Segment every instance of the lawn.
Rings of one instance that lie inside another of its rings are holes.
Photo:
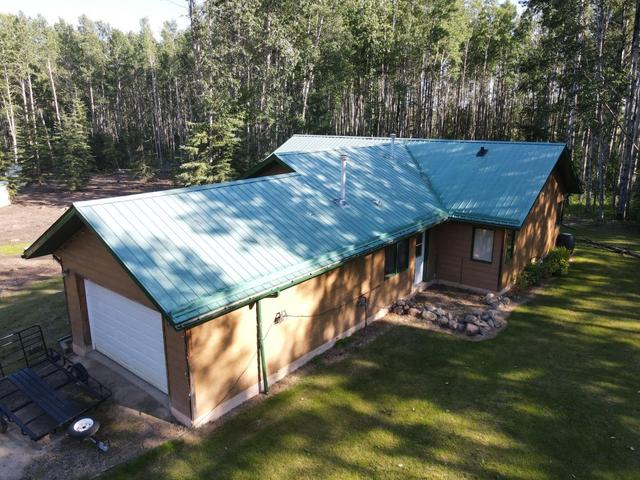
[[[63,335],[69,333],[69,326],[66,311],[66,307],[61,278],[56,278],[31,284],[28,288],[20,292],[0,295],[0,337],[19,329],[35,324],[41,325],[48,345],[55,348],[55,341]]]
[[[518,308],[511,317],[509,327],[496,339],[477,344],[407,326],[398,326],[363,349],[354,350],[344,361],[330,364],[321,363],[295,385],[251,409],[247,409],[197,442],[172,441],[107,474],[105,479],[158,478],[176,479],[243,478],[279,479],[294,478],[381,478],[638,479],[640,473],[640,261],[604,251],[579,247],[569,276],[557,280],[533,301]]]

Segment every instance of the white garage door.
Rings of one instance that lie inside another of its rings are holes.
[[[86,300],[92,340],[94,348],[109,357],[163,392],[168,393],[162,322],[160,313],[85,279]]]

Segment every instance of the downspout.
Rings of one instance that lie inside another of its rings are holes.
[[[260,362],[263,385],[263,394],[269,394],[268,374],[267,370],[265,350],[264,345],[264,340],[262,330],[262,323],[261,300],[256,300],[256,316],[257,326],[258,354],[260,358]]]

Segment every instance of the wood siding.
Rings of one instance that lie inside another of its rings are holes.
[[[435,268],[430,279],[442,280],[481,289],[494,291],[498,289],[498,282],[503,239],[504,233],[503,229],[481,226],[480,227],[494,230],[493,254],[492,263],[475,261],[471,259],[472,242],[474,225],[460,222],[447,222],[434,227],[431,231],[434,238],[432,255],[434,256]]]
[[[61,259],[65,273],[65,290],[75,352],[82,354],[91,349],[91,339],[84,292],[84,279],[88,279],[106,288],[122,295],[147,307],[156,310],[155,306],[130,277],[94,234],[88,228],[84,227],[54,253]],[[163,322],[170,399],[172,407],[190,418],[191,412],[189,395],[190,391],[187,370],[185,336]]]
[[[357,305],[358,297],[364,294],[368,300],[367,313],[370,316],[400,297],[410,295],[413,283],[415,238],[410,241],[410,266],[406,271],[386,279],[384,275],[384,250],[355,259],[334,270],[282,291],[278,297],[261,300],[263,327],[268,374],[274,373],[364,321],[365,309]],[[236,395],[247,390],[258,382],[257,336],[256,309],[252,304],[198,326],[189,330],[188,356],[194,399],[194,419],[206,415]],[[276,313],[285,311],[289,315],[282,323],[274,324]]]
[[[516,234],[513,259],[509,262],[505,261],[502,268],[501,287],[503,288],[514,283],[518,275],[527,264],[534,258],[540,258],[547,254],[555,245],[560,229],[557,224],[558,216],[558,203],[563,201],[565,189],[559,181],[555,171],[549,178],[521,228]]]

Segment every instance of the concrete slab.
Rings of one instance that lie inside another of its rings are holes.
[[[110,450],[106,453],[101,452],[87,441],[82,442],[68,438],[64,432],[57,432],[36,443],[22,435],[15,425],[11,424],[6,435],[0,435],[0,476],[1,480],[34,479],[71,479],[85,476],[92,477],[104,471],[168,440],[191,435],[190,431],[173,420],[170,413],[167,396],[97,352],[92,352],[85,357],[73,359],[84,364],[89,373],[112,390],[114,396],[89,414],[101,422],[102,427],[96,437],[110,442]]]

